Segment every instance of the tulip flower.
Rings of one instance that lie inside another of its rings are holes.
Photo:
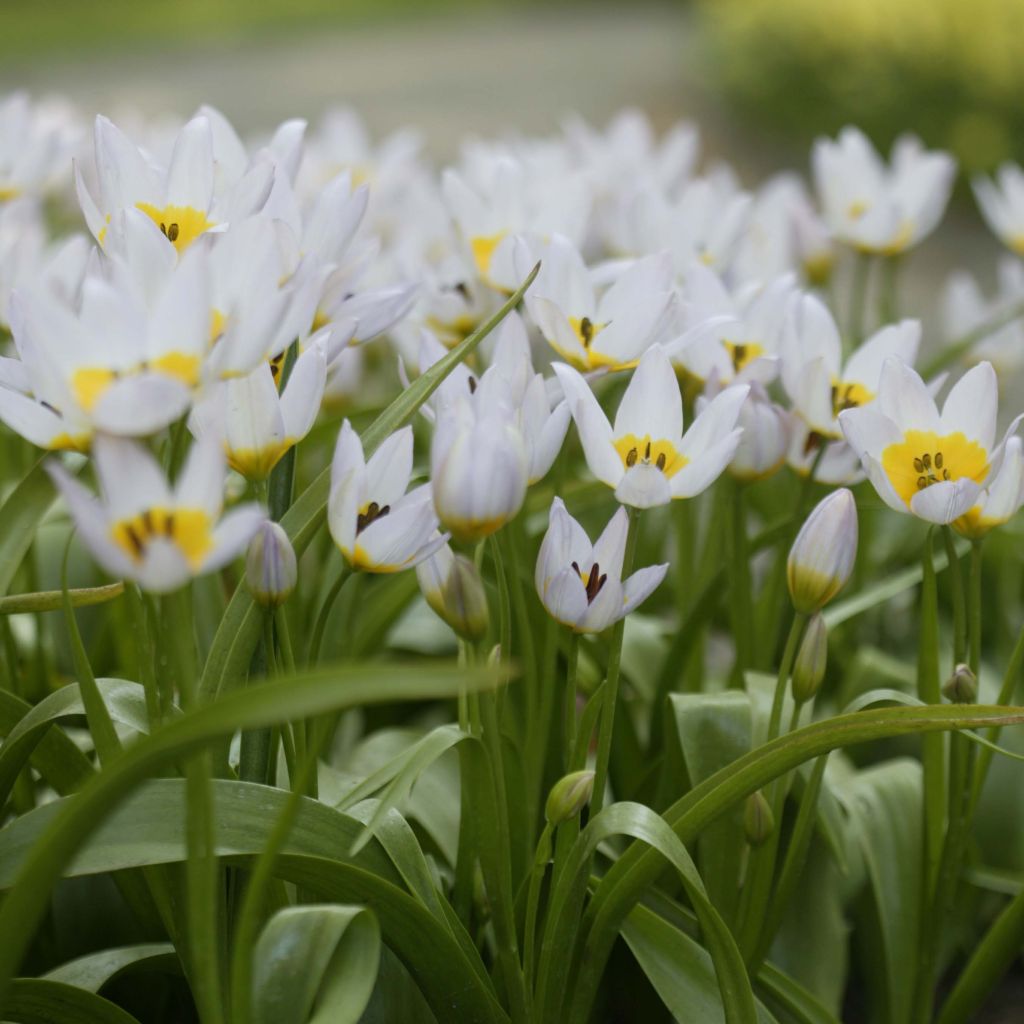
[[[956,163],[949,154],[937,151],[925,151],[919,139],[903,135],[893,146],[890,166],[885,165],[866,136],[856,128],[846,126],[835,141],[824,138],[816,140],[812,155],[814,177],[822,206],[824,219],[836,238],[864,252],[895,256],[914,246],[931,232],[939,222],[947,204],[956,171]]]
[[[386,439],[369,459],[365,460],[361,441],[346,419],[339,434],[331,467],[331,487],[327,513],[328,527],[336,545],[353,568],[374,573],[392,573],[413,567],[440,548],[446,538],[438,534],[438,521],[431,502],[431,486],[427,483],[406,493],[412,473],[413,437],[411,428],[404,427]]]
[[[842,488],[831,493],[814,508],[801,528],[790,551],[787,564],[787,575],[790,593],[797,612],[811,615],[823,608],[845,584],[850,577],[856,557],[858,538],[857,512],[853,496],[849,489]]]
[[[718,477],[735,454],[741,431],[734,428],[749,390],[748,386],[731,386],[711,400],[683,435],[683,409],[678,383],[667,354],[660,345],[654,345],[645,352],[623,395],[613,426],[608,420],[586,381],[577,371],[561,363],[553,366],[568,400],[591,472],[614,490],[618,501],[637,508],[648,508],[700,493]]]
[[[848,444],[857,452],[872,484],[885,503],[897,511],[909,512],[932,523],[949,524],[969,511],[976,503],[1002,445],[994,445],[998,401],[996,375],[990,363],[982,363],[969,370],[950,391],[940,415],[935,402],[919,375],[900,360],[890,359],[884,364],[877,402],[840,413],[840,423]]]
[[[294,549],[286,533],[278,523],[268,519],[259,528],[250,543],[246,558],[246,584],[257,603],[272,608],[283,604],[294,590],[297,582],[297,563]]]
[[[978,176],[972,180],[972,186],[980,209],[990,228],[1006,246],[1019,256],[1024,256],[1024,170],[1017,164],[1006,162],[999,167],[994,181],[984,176]]]
[[[643,602],[663,580],[668,568],[666,563],[637,570],[625,580],[621,578],[628,528],[628,513],[620,507],[593,546],[585,531],[567,511],[563,502],[556,497],[551,506],[548,530],[542,543],[536,567],[535,580],[537,592],[550,615],[577,633],[598,633],[614,624]]]
[[[487,598],[482,579],[474,563],[464,556],[453,553],[449,545],[445,544],[416,566],[417,580],[428,606],[462,638],[472,641],[480,640],[486,633],[489,623]]]
[[[175,484],[171,487],[158,463],[140,443],[101,435],[94,441],[93,454],[102,497],[98,500],[57,462],[49,462],[47,468],[68,504],[79,531],[96,560],[113,576],[137,581],[144,590],[161,593],[176,589],[193,577],[220,568],[243,551],[267,514],[255,503],[238,506],[222,516],[226,464],[216,439],[204,439],[193,445],[185,465]]]
[[[998,467],[994,469],[976,501],[963,515],[953,521],[954,528],[963,535],[972,539],[978,539],[986,535],[990,530],[1007,522],[1024,505],[1024,443],[1018,436],[1012,436],[1006,441]]]
[[[842,436],[837,417],[844,409],[855,408],[872,402],[877,394],[883,365],[888,358],[895,357],[910,365],[916,357],[921,333],[920,323],[913,319],[884,327],[871,336],[843,362],[840,333],[827,307],[814,295],[804,295],[791,309],[782,344],[783,363],[782,380],[795,412],[806,422],[810,430],[824,438],[836,439]]]

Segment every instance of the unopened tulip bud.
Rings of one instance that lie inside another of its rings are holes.
[[[763,387],[757,384],[751,386],[751,391],[741,410],[737,424],[743,431],[728,470],[738,480],[751,481],[765,478],[779,469],[785,461],[790,441],[790,419],[786,411],[771,401]]]
[[[796,612],[812,615],[826,605],[846,583],[851,573],[857,552],[858,528],[856,508],[852,492],[842,487],[826,497],[814,508],[801,529],[789,553],[787,572],[790,593]]]
[[[254,599],[260,604],[272,608],[284,603],[295,588],[297,580],[297,566],[295,553],[287,534],[279,524],[267,519],[256,533],[250,543],[246,558],[246,583]]]
[[[445,545],[415,568],[422,593],[431,609],[463,639],[475,642],[486,634],[489,623],[487,599],[482,580],[474,563],[464,556],[454,554],[449,546]]]
[[[793,666],[792,675],[792,691],[794,700],[802,704],[812,699],[818,691],[824,678],[827,661],[827,628],[821,614],[817,613],[811,619],[805,632]]]
[[[553,826],[559,825],[576,817],[590,801],[593,790],[595,773],[590,769],[569,774],[560,779],[551,789],[545,807],[545,815],[547,822]]]
[[[774,830],[774,818],[770,805],[759,789],[747,797],[744,810],[744,829],[747,840],[750,845],[756,847],[762,845],[771,835]]]
[[[953,673],[943,687],[943,695],[954,703],[967,704],[976,702],[978,689],[977,679],[970,667],[962,663],[956,666]]]

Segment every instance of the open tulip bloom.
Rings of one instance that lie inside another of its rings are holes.
[[[562,500],[556,496],[550,509],[549,526],[540,549],[535,576],[536,589],[544,606],[554,619],[578,633],[599,633],[614,624],[643,602],[662,583],[668,568],[667,563],[639,569],[625,580],[621,579],[628,529],[628,514],[623,507],[618,509],[596,542],[592,544],[580,524],[568,513]]]
[[[814,295],[804,295],[792,305],[784,334],[782,379],[795,411],[807,424],[809,429],[824,438],[838,438],[842,436],[837,416],[844,410],[866,405],[876,398],[883,366],[891,356],[911,366],[916,357],[921,333],[920,322],[908,319],[882,328],[870,337],[843,362],[842,341],[834,319],[826,306]]]
[[[554,367],[569,403],[589,467],[594,476],[614,489],[618,501],[640,509],[669,503],[674,498],[690,498],[707,488],[722,472],[734,456],[742,432],[735,427],[749,388],[735,385],[721,392],[707,404],[684,435],[682,401],[676,377],[668,356],[660,345],[654,345],[644,354],[625,391],[612,425],[583,377],[574,368],[558,363]]]
[[[69,506],[72,516],[93,556],[112,576],[136,581],[145,591],[166,592],[176,589],[193,577],[219,568],[243,552],[267,513],[255,503],[238,506],[222,516],[226,463],[215,438],[195,443],[176,483],[171,487],[157,461],[138,442],[99,435],[93,445],[93,457],[103,498],[97,499],[56,461],[46,465]]]
[[[444,544],[447,537],[438,534],[438,520],[433,508],[430,484],[424,484],[406,493],[412,473],[413,457],[413,436],[411,427],[404,427],[386,439],[369,459],[365,461],[361,440],[346,419],[339,434],[331,467],[331,488],[327,512],[328,526],[336,545],[353,568],[374,573],[391,573],[414,567]]]
[[[267,161],[257,161],[226,197],[214,197],[215,167],[211,126],[207,116],[196,116],[181,129],[167,169],[158,167],[106,117],[98,116],[95,125],[95,151],[99,195],[94,197],[76,166],[76,182],[79,201],[88,226],[102,247],[107,241],[111,220],[119,213],[133,208],[142,211],[158,228],[168,243],[180,254],[205,232],[225,230],[229,218],[247,217],[264,206],[273,182],[273,165]]]
[[[541,269],[525,300],[528,311],[545,338],[560,355],[580,370],[617,369],[634,367],[643,351],[648,348],[671,300],[672,263],[668,253],[646,257],[629,266],[599,298],[582,259],[575,247],[563,236],[555,236],[540,255]],[[537,261],[523,242],[516,251],[517,268],[522,278]]]
[[[876,403],[840,412],[840,423],[848,443],[857,453],[879,496],[894,510],[911,513],[931,523],[950,524],[975,507],[993,464],[1002,456],[1002,444],[994,445],[998,398],[996,375],[990,363],[982,363],[968,371],[952,388],[940,413],[928,389],[918,374],[901,360],[890,358],[884,365]],[[1021,417],[1016,418],[1009,431],[1015,428]]]

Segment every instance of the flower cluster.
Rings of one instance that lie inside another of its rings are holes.
[[[787,174],[749,191],[721,164],[700,172],[697,134],[681,125],[659,140],[641,115],[626,111],[603,130],[572,120],[559,136],[538,142],[475,143],[438,174],[408,133],[374,144],[351,112],[332,113],[315,129],[296,119],[250,147],[217,109],[204,107],[172,134],[156,127],[132,137],[105,117],[96,118],[91,143],[72,110],[44,108],[17,94],[0,104],[0,325],[11,337],[0,363],[0,420],[38,448],[90,456],[103,498],[95,500],[56,455],[51,470],[96,558],[111,572],[164,591],[239,554],[260,524],[258,505],[245,504],[220,517],[227,497],[247,488],[258,502],[289,453],[340,405],[353,410],[337,434],[326,517],[333,542],[353,569],[387,574],[439,559],[419,575],[435,607],[444,593],[469,594],[468,569],[447,547],[480,543],[519,514],[531,489],[550,474],[573,422],[590,472],[619,504],[640,511],[696,496],[727,471],[742,485],[784,470],[830,485],[855,485],[866,477],[890,507],[977,536],[1014,514],[1022,500],[1021,444],[1011,434],[996,441],[997,380],[990,362],[981,361],[950,389],[940,414],[933,395],[945,384],[916,374],[921,325],[890,310],[864,331],[862,315],[844,336],[823,290],[848,251],[882,261],[899,257],[931,233],[943,214],[956,168],[951,158],[904,137],[886,162],[856,128],[814,144],[813,189]],[[622,577],[627,512],[617,512],[595,546],[549,487],[550,526],[535,573],[540,598],[554,617],[577,631],[599,631],[622,617],[662,580],[664,565]],[[370,376],[368,342],[393,347],[402,381],[425,371],[486,322],[539,261],[541,268],[521,307],[448,376],[421,410],[432,434],[418,455],[411,425],[365,452],[354,414],[388,383]],[[1004,167],[997,180],[974,183],[984,215],[1011,250],[1021,251],[1022,171]],[[992,304],[962,275],[950,283],[948,306],[964,330],[1024,297],[1024,270],[1008,261]],[[42,199],[74,194],[87,232],[51,240],[44,227]],[[1008,323],[969,356],[1007,366],[1020,359],[1019,327]]]

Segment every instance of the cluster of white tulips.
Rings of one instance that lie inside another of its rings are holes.
[[[96,118],[91,145],[72,109],[14,94],[0,104],[0,322],[12,338],[0,365],[0,420],[37,447],[92,456],[100,500],[56,457],[49,463],[85,540],[106,571],[161,592],[223,565],[244,550],[266,514],[255,501],[224,509],[233,471],[259,500],[280,460],[309,433],[324,406],[352,401],[366,385],[368,344],[392,350],[375,364],[406,382],[479,328],[539,263],[539,275],[472,364],[451,373],[421,413],[430,421],[429,480],[419,475],[411,427],[394,434],[366,460],[358,432],[342,423],[332,464],[328,524],[335,543],[353,568],[383,574],[435,562],[420,578],[435,606],[455,563],[447,542],[476,543],[518,515],[529,487],[549,473],[574,422],[590,473],[637,511],[698,495],[724,471],[749,482],[784,470],[840,486],[868,478],[888,506],[975,537],[1012,516],[1024,498],[1022,449],[1012,430],[997,440],[997,363],[1013,368],[1024,352],[1013,310],[1024,297],[1024,272],[1009,257],[991,301],[963,274],[949,282],[947,320],[966,333],[997,317],[969,357],[983,357],[953,385],[939,413],[934,397],[946,381],[915,372],[922,326],[909,318],[868,325],[856,286],[845,338],[828,303],[844,249],[856,254],[855,278],[871,256],[893,264],[936,228],[956,175],[952,158],[901,138],[887,164],[853,127],[814,144],[812,193],[797,175],[783,174],[748,192],[724,164],[699,172],[697,133],[683,124],[658,139],[640,114],[623,113],[602,131],[574,119],[554,138],[467,144],[455,163],[437,174],[408,133],[374,144],[353,114],[332,112],[315,128],[295,119],[248,146],[219,111],[205,106],[176,132]],[[558,497],[537,568],[537,589],[550,614],[579,631],[602,631],[647,597],[665,575],[664,564],[624,579],[625,513],[616,515],[594,547]],[[1008,247],[1024,249],[1024,174],[1016,167],[975,185],[983,215]],[[71,181],[88,236],[50,237],[47,218],[67,220]],[[612,420],[602,402],[625,379]]]

